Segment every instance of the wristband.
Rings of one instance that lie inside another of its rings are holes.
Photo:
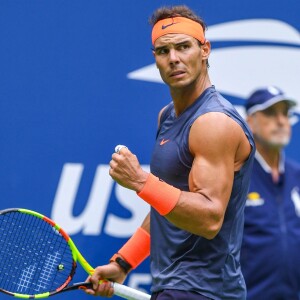
[[[141,227],[140,226],[137,230],[118,252],[126,262],[130,265],[132,269],[134,269],[149,256],[150,252],[150,236],[148,232]]]
[[[165,215],[169,213],[176,205],[179,199],[181,192],[182,191],[162,181],[157,177],[150,173],[143,188],[137,195],[147,202],[149,204],[158,211],[161,215]]]
[[[123,270],[126,274],[132,269],[132,266],[120,257],[121,256],[117,253],[118,254],[114,254],[113,256],[110,260],[110,262],[116,262]]]

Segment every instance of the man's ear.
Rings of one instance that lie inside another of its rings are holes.
[[[205,40],[204,44],[201,46],[202,56],[203,60],[207,60],[209,57],[211,50],[211,45],[209,40]]]
[[[155,60],[156,58],[156,54],[154,50],[152,50],[152,53]],[[156,68],[158,68],[157,65],[156,63]]]

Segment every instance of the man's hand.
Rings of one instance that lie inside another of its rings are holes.
[[[137,192],[141,191],[144,185],[149,174],[142,169],[138,160],[136,156],[125,146],[118,145],[116,148],[117,153],[114,153],[110,162],[110,168],[109,173],[112,178],[119,184],[126,188],[133,190]]]
[[[121,284],[125,281],[126,277],[125,273],[117,263],[112,262],[112,263],[95,268],[94,273],[87,278],[86,282],[90,282],[93,283],[93,289],[86,289],[85,292],[91,295],[105,297],[111,297],[114,295],[114,291],[110,281],[105,281],[106,279],[115,282],[121,283]]]

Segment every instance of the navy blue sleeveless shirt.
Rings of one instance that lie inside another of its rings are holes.
[[[239,115],[230,102],[223,98],[212,86],[204,91],[201,96],[177,118],[175,113],[173,103],[169,104],[163,112],[157,134],[156,142],[151,161],[150,168],[152,173],[167,183],[185,191],[189,191],[188,178],[194,159],[189,150],[188,142],[190,129],[194,121],[203,114],[211,112],[220,112],[226,114],[240,125],[248,139],[252,149],[250,156],[239,171],[235,173],[232,191],[221,230],[214,239],[210,240],[178,228],[151,208],[151,271],[153,278],[152,291],[156,292],[166,289],[174,289],[192,291],[213,299],[236,299],[241,300],[246,298],[246,289],[240,266],[240,252],[243,230],[245,201],[247,197],[255,149],[253,138],[251,133],[243,118]]]

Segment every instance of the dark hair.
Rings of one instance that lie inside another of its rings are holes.
[[[207,27],[203,19],[201,18],[193,11],[188,7],[184,5],[180,5],[178,6],[165,6],[157,9],[152,15],[149,19],[149,22],[152,27],[159,21],[167,18],[178,17],[183,17],[188,18],[198,23],[202,26],[204,33]]]

